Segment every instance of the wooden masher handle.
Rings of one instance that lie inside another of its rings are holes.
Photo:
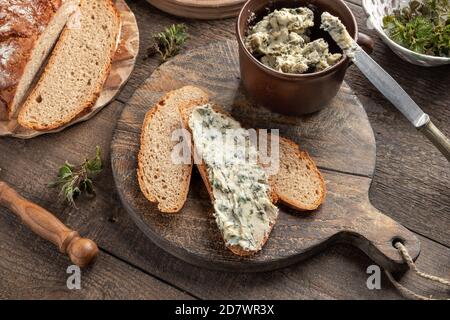
[[[34,233],[56,245],[62,253],[67,254],[73,263],[81,267],[85,267],[94,261],[97,256],[99,251],[97,245],[92,240],[80,237],[79,233],[72,230],[67,227],[51,213],[39,206],[27,200],[21,196],[14,190],[4,182],[0,181],[0,205],[4,206],[19,217],[25,225],[27,225]]]

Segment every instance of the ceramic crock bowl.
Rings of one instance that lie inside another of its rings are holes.
[[[387,44],[399,57],[408,62],[416,65],[428,67],[441,66],[441,65],[450,64],[450,57],[440,57],[422,54],[415,52],[404,47],[391,40],[385,32],[383,28],[383,18],[387,15],[391,14],[394,10],[405,7],[409,4],[410,0],[363,0],[362,2],[364,10],[368,17],[368,27],[375,30],[379,35],[385,44]]]
[[[351,61],[346,57],[335,65],[323,71],[306,74],[288,74],[279,72],[264,65],[247,50],[244,43],[245,36],[250,26],[261,20],[264,16],[276,9],[288,7],[293,8],[301,6],[309,6],[315,11],[315,25],[312,29],[313,38],[322,37],[329,43],[331,52],[341,52],[335,43],[327,33],[320,29],[320,16],[322,12],[327,11],[341,19],[352,37],[357,40],[359,44],[369,51],[374,47],[370,37],[360,34],[358,38],[358,29],[355,17],[345,3],[339,0],[249,0],[242,9],[238,18],[236,31],[238,40],[241,77],[243,85],[250,97],[258,103],[275,112],[283,114],[296,116],[308,114],[321,110],[336,96],[342,84],[347,69]]]

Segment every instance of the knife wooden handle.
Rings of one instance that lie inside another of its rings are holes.
[[[374,50],[374,40],[368,35],[364,33],[360,32],[359,34],[358,32],[357,44],[361,46],[365,52],[366,51],[368,54],[372,54]]]
[[[446,158],[450,163],[450,140],[433,124],[431,120],[428,123],[419,129],[441,152]]]
[[[97,256],[99,251],[97,246],[92,240],[80,237],[79,233],[66,227],[62,222],[49,212],[41,207],[27,200],[21,196],[4,182],[0,182],[0,205],[4,206],[17,215],[22,221],[26,225],[35,233],[41,237],[51,242],[57,246],[61,252],[68,255],[73,263],[81,267],[85,267],[94,261]]]

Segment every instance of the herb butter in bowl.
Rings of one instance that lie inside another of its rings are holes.
[[[363,6],[365,11],[368,16],[368,25],[376,31],[387,45],[400,57],[406,61],[418,65],[428,67],[438,66],[450,64],[450,20],[449,16],[450,4],[448,0],[424,0],[420,1],[414,0],[363,0]]]
[[[245,39],[245,45],[247,49],[265,65],[280,72],[286,73],[299,74],[322,71],[337,64],[342,58],[342,53],[331,53],[328,44],[323,38],[311,39],[311,28],[314,27],[314,12],[310,9],[306,7],[301,7],[297,8],[284,8],[274,11],[266,16],[260,21],[250,28]]]
[[[237,22],[237,35],[239,46],[240,65],[242,82],[249,95],[258,103],[276,112],[289,115],[303,115],[322,110],[336,96],[342,84],[350,60],[333,39],[345,41],[352,44],[354,39],[358,40],[358,30],[356,20],[351,11],[343,1],[317,0],[313,1],[303,0],[280,1],[268,0],[249,0],[242,9]],[[339,26],[323,23],[322,14],[325,20],[328,13],[338,18]],[[341,28],[347,29],[351,37],[350,39],[335,37]],[[370,49],[370,39],[366,36],[359,39],[359,45]]]

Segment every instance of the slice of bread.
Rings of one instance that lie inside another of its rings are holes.
[[[248,250],[239,245],[227,245],[227,248],[236,255],[241,256],[250,256],[255,254],[260,251],[267,241],[270,233],[272,229],[275,224],[278,214],[269,221],[268,231],[266,235],[257,246],[258,246],[258,250]],[[206,103],[191,102],[187,102],[180,106],[180,112],[182,116],[182,120],[186,128],[192,133],[191,129],[189,125],[189,119],[192,112],[195,108]],[[211,185],[206,166],[203,162],[199,163],[196,163],[199,172],[206,187],[212,202],[215,203],[215,198],[213,193],[213,189]],[[271,189],[268,196],[274,204],[277,202],[277,198],[271,187]],[[216,112],[221,113],[229,117],[230,117],[220,106],[214,105],[213,108]],[[196,152],[195,146],[192,139],[192,145],[194,145],[194,152]]]
[[[280,148],[279,149],[279,169],[277,173],[271,177],[271,184],[280,202],[296,210],[303,211],[308,211],[315,210],[325,201],[326,189],[324,180],[314,161],[310,157],[307,152],[300,150],[298,145],[292,141],[283,137],[279,137]],[[269,134],[268,138],[269,142],[271,137]]]
[[[27,128],[44,131],[56,129],[70,122],[88,111],[95,103],[108,76],[112,62],[112,58],[115,52],[120,28],[120,19],[119,14],[111,0],[81,0],[79,7],[79,14],[75,13],[71,19],[80,19],[80,21],[73,21],[64,29],[58,42],[40,79],[25,103],[18,116],[19,124]]]
[[[178,107],[183,103],[190,102],[202,104],[207,103],[209,95],[197,87],[187,86],[180,89],[167,93],[146,115],[143,125],[141,135],[141,144],[138,159],[138,179],[141,190],[147,199],[152,202],[158,203],[158,208],[161,212],[170,213],[175,213],[181,210],[186,200],[188,194],[192,169],[192,158],[190,163],[186,164],[177,164],[172,161],[172,153],[174,148],[180,141],[173,141],[173,134],[177,129],[181,129],[182,125]]]

